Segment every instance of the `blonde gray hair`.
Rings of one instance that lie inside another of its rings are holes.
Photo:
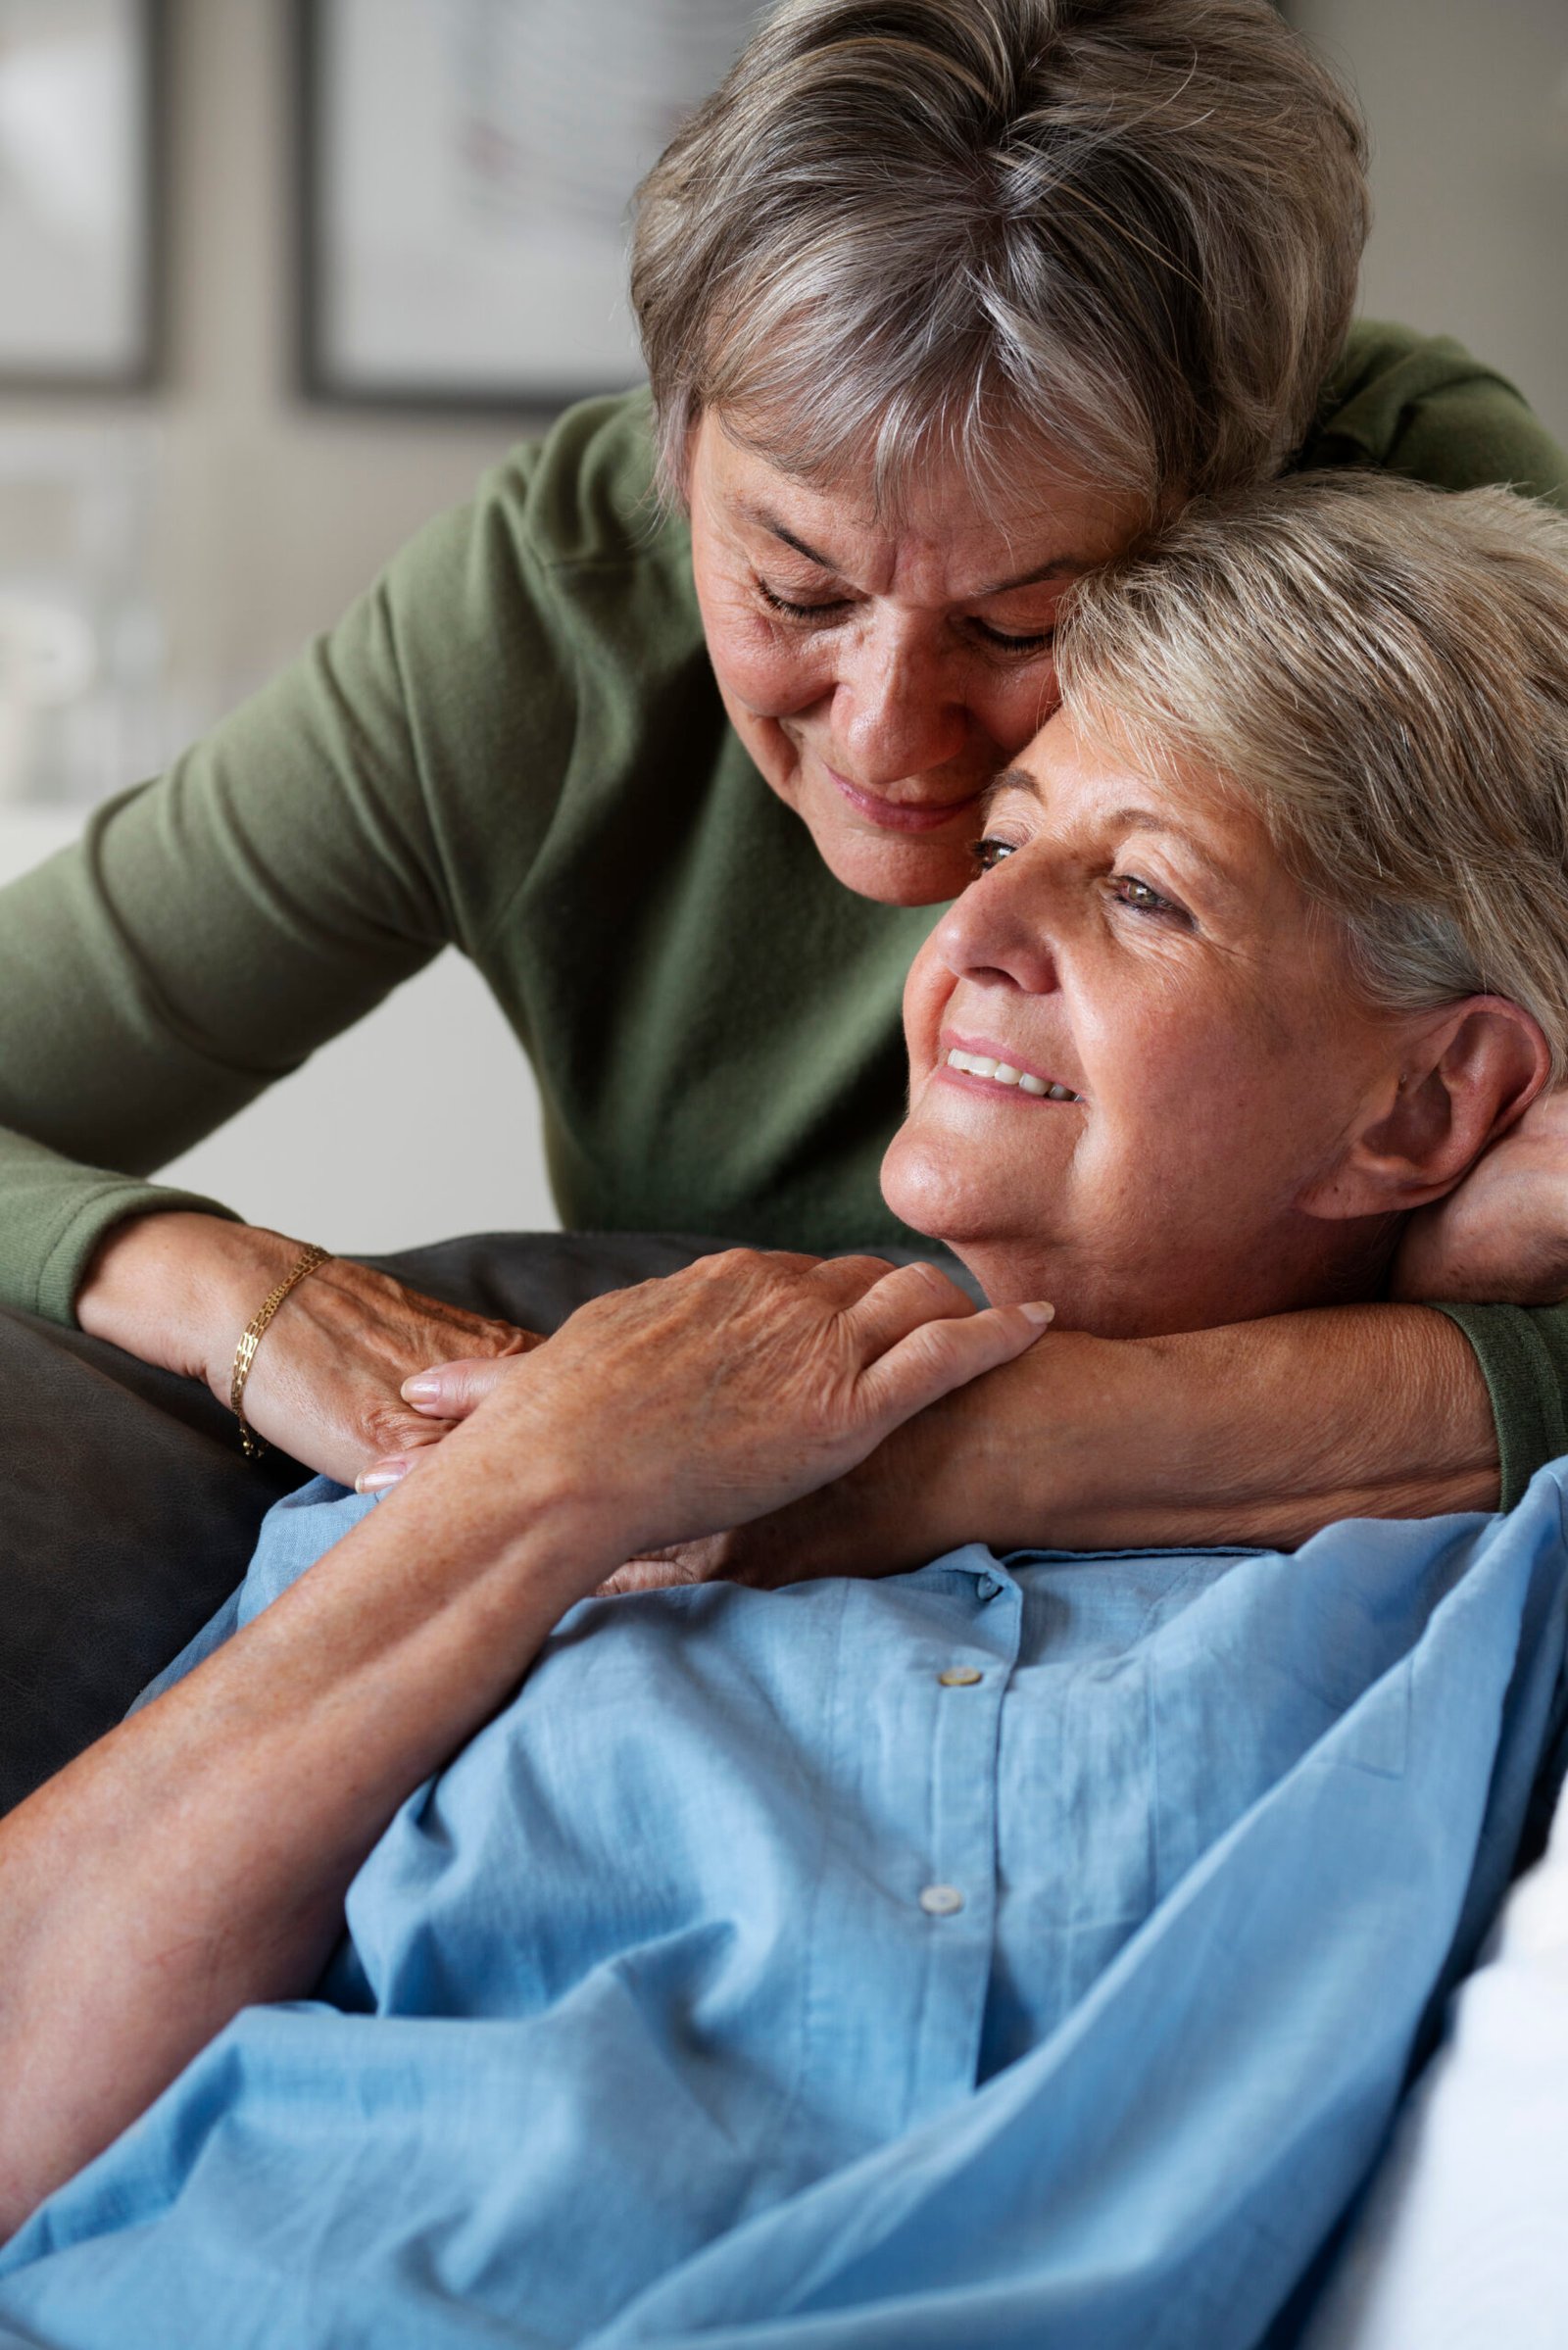
[[[1418,1010],[1487,993],[1512,1000],[1541,1023],[1558,1083],[1568,1074],[1568,514],[1497,488],[1453,495],[1369,472],[1292,476],[1225,501],[1195,504],[1167,529],[1079,584],[1059,627],[1055,659],[1063,705],[1081,726],[1115,741],[1154,771],[1198,768],[1257,808],[1289,869],[1339,921],[1365,995],[1392,1010]]]
[[[640,191],[631,284],[656,404],[666,482],[680,486],[691,424],[716,410],[775,462],[817,481],[858,471],[886,498],[934,456],[957,458],[980,496],[1002,485],[1024,450],[1162,512],[1173,498],[1268,477],[1301,442],[1348,327],[1367,222],[1364,133],[1353,102],[1264,0],[786,0],[749,44],[724,83],[675,137]]]

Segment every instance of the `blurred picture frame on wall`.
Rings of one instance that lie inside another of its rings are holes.
[[[624,289],[631,194],[680,121],[723,76],[767,0],[295,0],[299,155],[299,383],[311,401],[459,411],[553,409],[587,393],[624,389],[642,372]]]
[[[144,390],[154,384],[161,360],[164,0],[0,0],[0,390],[112,392]]]

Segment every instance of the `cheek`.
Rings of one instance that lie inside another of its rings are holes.
[[[999,756],[999,764],[1013,760],[1023,752],[1058,708],[1059,697],[1054,664],[1048,661],[1014,670],[992,670],[972,685],[967,698],[972,714]]]
[[[1212,1136],[1217,1143],[1236,1131],[1240,1112],[1253,1095],[1252,1071],[1255,1055],[1200,984],[1173,971],[1156,973],[1112,971],[1101,985],[1077,991],[1074,1026],[1096,1113],[1090,1124],[1091,1147],[1130,1165],[1141,1184],[1163,1186],[1182,1181],[1195,1162],[1194,1136]]]
[[[831,681],[820,645],[807,639],[793,640],[760,621],[747,603],[721,588],[700,594],[700,605],[710,661],[716,679],[729,704],[763,720],[791,714],[818,699]]]
[[[903,998],[903,1016],[911,1084],[923,1079],[934,1063],[941,1021],[956,985],[955,975],[939,948],[939,933],[932,933],[918,951],[906,981]]]

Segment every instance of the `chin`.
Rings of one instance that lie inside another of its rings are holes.
[[[822,860],[836,879],[855,894],[879,903],[905,907],[945,905],[961,893],[973,876],[973,860],[967,838],[961,843],[936,839],[903,838],[854,826],[838,819],[836,814],[826,819],[806,818]]]
[[[970,1248],[991,1251],[1017,1248],[1017,1238],[998,1231],[995,1217],[987,1213],[975,1187],[955,1164],[952,1149],[936,1144],[906,1127],[895,1136],[882,1162],[880,1182],[884,1201],[909,1228],[945,1245],[966,1260]]]

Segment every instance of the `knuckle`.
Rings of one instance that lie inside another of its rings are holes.
[[[429,1423],[420,1419],[397,1398],[377,1396],[370,1401],[362,1414],[363,1431],[378,1454],[393,1452],[422,1441],[421,1432],[428,1434]]]
[[[521,1349],[525,1342],[525,1334],[511,1322],[496,1317],[484,1317],[478,1323],[476,1335],[483,1349],[498,1355],[515,1353]]]

